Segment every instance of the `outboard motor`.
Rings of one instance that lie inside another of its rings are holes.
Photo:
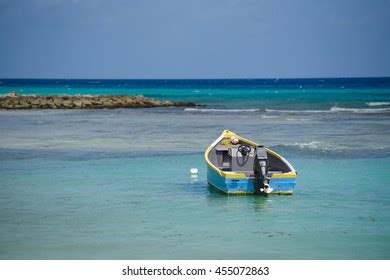
[[[255,153],[254,169],[255,179],[255,191],[258,193],[271,193],[273,189],[269,187],[267,174],[268,172],[268,159],[266,150],[264,146],[258,145],[260,146],[256,146]]]

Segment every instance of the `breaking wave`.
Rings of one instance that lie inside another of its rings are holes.
[[[265,109],[266,112],[275,113],[326,113],[331,112],[328,110],[285,110],[269,109]]]
[[[265,109],[266,112],[285,113],[295,113],[299,114],[306,113],[326,113],[343,112],[347,112],[364,114],[365,113],[367,114],[384,113],[390,112],[390,108],[346,108],[334,106],[328,110],[283,110]]]
[[[213,112],[225,113],[234,112],[238,113],[241,112],[257,112],[276,113],[299,114],[308,114],[339,113],[337,112],[344,113],[369,114],[390,113],[390,107],[384,108],[347,108],[334,106],[329,109],[323,110],[314,110],[310,109],[306,110],[299,110],[269,109],[265,109],[265,110],[257,108],[228,109],[222,108],[185,108],[184,111],[189,112],[214,113]]]
[[[374,109],[368,108],[347,108],[337,107],[333,107],[329,110],[332,112],[344,112],[363,113],[381,113],[390,112],[390,108],[378,108]]]
[[[366,105],[371,106],[383,106],[390,105],[390,102],[367,102]]]
[[[253,112],[262,111],[259,109],[214,109],[196,108],[185,108],[184,111],[195,112]]]

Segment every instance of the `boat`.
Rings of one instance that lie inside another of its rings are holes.
[[[260,194],[264,195],[273,194],[292,194],[296,185],[297,172],[285,158],[270,149],[244,138],[229,130],[224,130],[222,134],[208,147],[204,154],[205,160],[207,164],[207,178],[209,185],[227,194]]]

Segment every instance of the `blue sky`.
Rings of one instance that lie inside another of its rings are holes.
[[[311,0],[263,0],[167,0],[163,1],[135,0],[25,0],[0,0],[0,77],[5,78],[262,78],[390,76],[390,1],[386,0],[329,0],[325,1]]]

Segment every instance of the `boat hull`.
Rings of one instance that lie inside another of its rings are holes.
[[[207,178],[209,183],[212,187],[216,188],[221,191],[228,194],[254,194],[255,190],[254,177],[240,178],[231,178],[222,175],[217,171],[209,165],[207,167]],[[292,194],[294,190],[296,183],[296,176],[293,175],[291,176],[288,175],[281,178],[273,177],[269,180],[269,184],[273,191],[271,194]]]
[[[240,142],[253,147],[257,147],[258,144],[242,137],[226,129],[208,148],[205,152],[204,156],[207,164],[207,178],[209,185],[216,188],[225,193],[230,194],[254,194],[256,193],[254,173],[249,167],[246,172],[239,168],[236,169],[232,168],[216,167],[226,163],[223,157],[219,159],[219,164],[214,154],[211,161],[209,157],[210,154],[216,146],[225,141],[223,147],[228,139],[227,145],[232,144],[231,139],[234,138],[238,139]],[[274,162],[270,164],[272,168],[267,174],[268,184],[273,189],[271,194],[292,194],[296,185],[297,172],[287,160],[272,150],[266,148],[266,153]],[[223,148],[220,152],[225,152],[229,150]]]

